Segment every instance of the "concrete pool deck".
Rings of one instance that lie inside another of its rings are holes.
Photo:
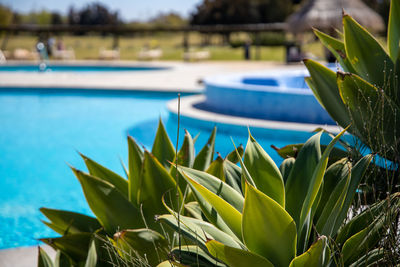
[[[100,72],[100,74],[95,72],[54,72],[46,73],[24,72],[0,72],[0,87],[43,88],[52,88],[101,89],[110,90],[114,89],[123,90],[157,91],[170,92],[189,92],[193,93],[202,92],[203,86],[197,82],[207,76],[239,72],[255,71],[286,67],[291,68],[299,68],[299,65],[292,65],[288,66],[283,64],[266,62],[246,62],[198,62],[194,63],[172,62],[110,62],[112,64],[131,64],[170,67],[169,69],[152,71],[118,72]],[[5,267],[12,266],[28,267],[37,265],[37,247],[19,247],[21,248],[6,249],[0,250],[0,265]],[[77,64],[107,64],[109,62],[99,61],[75,61],[68,63]],[[55,253],[50,247],[44,246],[51,257],[54,259]],[[248,124],[248,119],[244,118],[241,120]]]
[[[161,70],[141,71],[99,72],[77,72],[48,72],[42,73],[34,72],[0,71],[0,87],[32,87],[59,88],[57,87],[84,89],[90,89],[94,88],[99,89],[134,90],[154,91],[177,92],[202,92],[203,86],[199,83],[204,77],[230,73],[262,70],[282,67],[297,68],[301,65],[292,65],[288,66],[280,63],[246,61],[220,62],[197,62],[193,63],[175,62],[164,62],[112,61],[72,61],[68,62],[52,61],[53,64],[70,64],[117,65],[134,65],[147,66],[168,67],[168,69]],[[22,62],[11,61],[12,65]],[[32,64],[32,62],[23,62],[28,63]]]

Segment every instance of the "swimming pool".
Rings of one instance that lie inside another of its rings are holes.
[[[175,115],[170,116],[165,103],[176,97],[176,93],[161,93],[94,90],[29,89],[1,88],[0,95],[0,248],[8,248],[21,246],[38,245],[37,238],[57,235],[39,221],[44,219],[38,211],[40,207],[63,209],[91,214],[79,185],[66,163],[85,170],[84,165],[77,152],[81,152],[118,173],[123,174],[120,162],[120,158],[126,162],[127,158],[126,135],[129,133],[145,146],[150,147],[153,141],[159,117],[163,118],[171,138],[175,140],[177,127]],[[282,160],[269,146],[273,144],[279,147],[291,143],[303,142],[311,134],[305,133],[298,135],[281,134],[276,130],[273,135],[257,130],[254,135],[276,162]],[[201,133],[196,145],[197,152],[203,146],[209,136],[209,128],[188,120],[182,120],[181,131],[186,128],[194,135]],[[224,155],[233,149],[230,138],[233,134],[229,131],[229,127],[225,125],[223,132],[217,135],[216,150]],[[247,143],[246,127],[244,133],[235,132],[233,138],[236,144]]]
[[[128,65],[116,65],[112,64],[106,65],[102,65],[72,64],[48,64],[41,68],[39,64],[6,64],[4,65],[0,65],[0,71],[15,72],[15,71],[30,72],[106,72],[129,71],[140,71],[163,70],[168,68],[166,67],[159,67],[143,65],[138,65],[134,66]]]

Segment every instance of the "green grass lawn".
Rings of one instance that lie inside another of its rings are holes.
[[[119,41],[120,55],[122,60],[136,60],[138,52],[145,46],[154,47],[160,47],[163,52],[162,60],[183,60],[182,34],[160,33],[150,36],[145,35],[130,37],[121,37]],[[63,36],[62,39],[66,48],[72,48],[75,52],[76,59],[98,59],[100,49],[111,49],[113,44],[113,38],[110,36],[94,36],[89,35],[85,36]],[[219,36],[211,36],[211,45],[203,48],[200,46],[201,38],[199,34],[193,33],[189,36],[190,48],[194,50],[206,50],[210,51],[211,56],[210,60],[218,60],[222,61],[235,60],[244,60],[244,54],[243,48],[233,48],[227,45],[220,45],[221,41]],[[5,50],[12,51],[17,48],[22,48],[34,50],[37,39],[35,36],[22,35],[11,36],[8,41]],[[285,62],[285,47],[280,46],[274,47],[260,47],[260,60],[281,62]],[[322,46],[317,42],[303,46],[304,51],[310,52],[318,57],[322,57],[323,53]],[[254,60],[256,56],[256,48],[252,45],[251,52],[251,56]],[[0,37],[0,43],[3,42],[4,37]]]

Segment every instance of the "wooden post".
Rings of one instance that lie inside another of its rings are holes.
[[[260,43],[261,42],[260,38],[260,34],[261,33],[257,32],[255,34],[256,51],[256,55],[255,59],[258,60],[262,59],[261,58]]]
[[[6,33],[5,31],[5,35],[2,42],[1,46],[1,50],[4,50],[2,51],[6,50],[6,49],[8,42],[10,34],[11,33],[7,31]]]
[[[208,45],[207,34],[205,33],[201,33],[201,47],[204,47]]]
[[[113,40],[113,44],[112,48],[115,50],[119,48],[119,35],[115,34],[114,35]]]
[[[189,50],[189,33],[186,31],[184,31],[183,36],[183,44],[184,52],[188,52]]]

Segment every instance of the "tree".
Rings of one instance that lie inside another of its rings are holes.
[[[18,17],[18,21],[16,22],[23,24],[32,24],[43,25],[47,25],[51,23],[52,14],[49,12],[45,10],[40,10],[42,11],[33,11],[29,13],[23,14],[19,14]]]
[[[2,26],[11,24],[13,20],[13,13],[11,9],[6,6],[0,4],[0,25],[2,25]]]
[[[51,24],[54,25],[58,25],[63,24],[63,20],[62,16],[58,13],[57,12],[53,12],[52,14],[51,12]]]
[[[67,21],[69,25],[78,25],[79,23],[79,15],[77,10],[72,6],[71,5],[68,11],[67,17]]]
[[[148,21],[150,24],[155,25],[159,25],[178,26],[182,26],[187,24],[187,20],[183,18],[178,14],[173,12],[169,12],[171,13],[161,13],[156,16]]]
[[[283,22],[286,18],[288,15],[292,13],[293,9],[292,1],[290,0],[278,0],[280,1],[272,0],[262,0],[260,1],[256,1],[258,2],[257,6],[257,10],[259,11],[260,22],[266,23],[277,22]]]
[[[292,12],[292,6],[293,8],[292,0],[282,0],[278,1],[274,0],[205,0],[196,7],[196,11],[192,14],[190,22],[192,24],[202,25],[213,24],[238,24],[261,23],[277,22],[284,21],[287,16]]]
[[[109,11],[107,7],[99,3],[93,3],[88,5],[79,12],[79,24],[82,25],[115,25],[119,23],[120,21],[118,17],[118,12],[113,12]]]
[[[69,9],[67,17],[68,17],[68,24],[73,25],[116,25],[121,23],[121,20],[119,18],[118,12],[112,12],[105,6],[100,3],[95,2],[95,3],[90,4],[80,10],[76,10],[72,5]]]

